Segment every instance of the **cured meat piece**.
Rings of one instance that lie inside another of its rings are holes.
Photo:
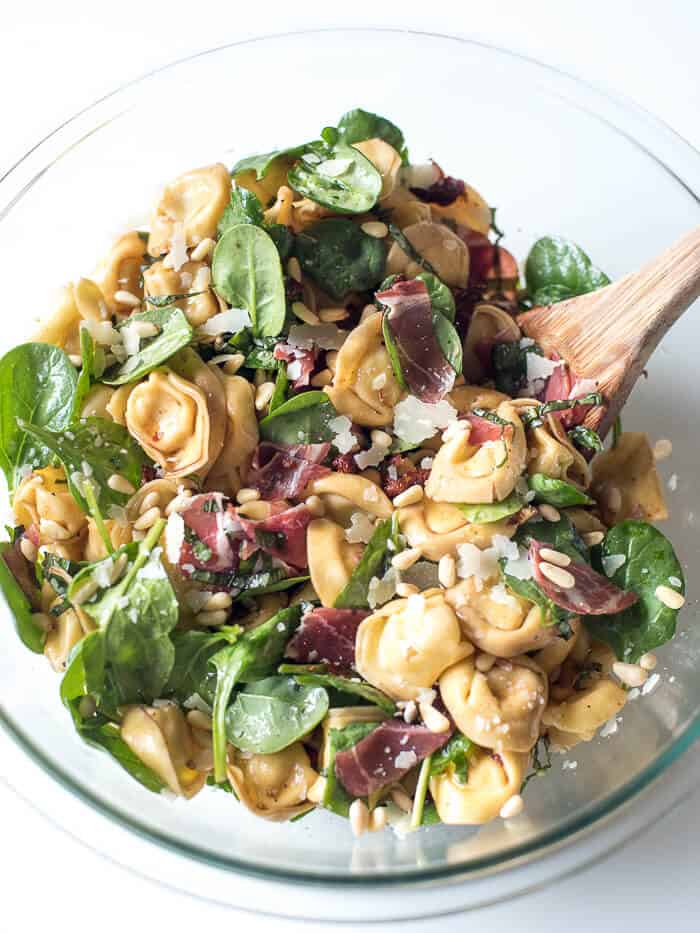
[[[355,635],[360,624],[370,613],[363,610],[324,608],[314,608],[303,617],[300,627],[287,646],[287,656],[303,663],[326,663],[342,669],[353,668],[355,661]]]
[[[298,497],[309,483],[327,474],[331,471],[321,464],[330,451],[331,444],[287,445],[262,441],[257,447],[247,478],[248,485],[258,490],[263,500]]]
[[[302,569],[307,567],[306,534],[307,528],[313,516],[307,506],[302,504],[276,513],[263,520],[255,521],[238,515],[238,520],[247,539],[253,547],[247,549],[247,556],[257,548],[295,568]]]

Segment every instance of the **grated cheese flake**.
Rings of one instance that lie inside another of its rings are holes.
[[[248,310],[242,309],[230,308],[211,317],[197,329],[199,334],[210,336],[218,336],[224,333],[230,333],[235,334],[252,325],[252,322]]]
[[[166,554],[169,562],[176,566],[179,560],[185,533],[185,526],[183,518],[177,511],[173,511],[168,518],[165,531]]]
[[[617,570],[625,564],[626,560],[626,555],[622,554],[614,554],[602,557],[602,564],[605,575],[609,578],[613,577]]]
[[[340,415],[328,421],[328,426],[334,435],[333,444],[341,454],[348,453],[357,444],[357,440],[351,429],[352,425],[350,418],[344,415]]]
[[[424,440],[434,436],[438,431],[446,428],[457,420],[458,411],[446,400],[435,403],[424,403],[413,395],[409,395],[394,407],[394,433],[403,441],[410,444],[418,444]]]

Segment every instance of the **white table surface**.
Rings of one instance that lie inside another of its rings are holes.
[[[697,54],[700,6],[695,0],[668,0],[662,5],[644,0],[576,0],[558,4],[547,0],[499,0],[490,4],[465,0],[380,4],[366,0],[245,3],[240,0],[212,0],[207,4],[178,0],[150,4],[125,0],[117,4],[28,0],[3,5],[0,36],[0,176],[37,140],[79,109],[130,78],[184,55],[243,37],[312,26],[347,25],[383,25],[455,33],[514,48],[627,95],[663,119],[695,145],[700,147],[700,67]],[[0,760],[0,932],[87,929],[108,933],[133,929],[201,930],[245,927],[246,933],[328,929],[327,925],[305,924],[258,918],[180,895],[137,877],[89,851],[54,827],[9,789],[3,778],[12,775],[15,752]],[[662,919],[678,933],[700,929],[700,886],[696,877],[700,855],[700,793],[696,793],[650,831],[598,865],[536,893],[460,918],[381,926],[383,933],[401,929],[455,931],[470,927],[485,931],[579,931],[595,926],[602,933],[628,928],[640,933],[658,930]]]

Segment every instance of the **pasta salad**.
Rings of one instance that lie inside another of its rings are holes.
[[[618,428],[606,450],[590,414],[606,403],[596,387],[520,333],[517,312],[591,291],[610,281],[577,244],[549,235],[533,244],[521,275],[489,205],[474,188],[432,163],[412,165],[402,132],[389,120],[358,108],[307,144],[187,171],[165,186],[147,229],[120,235],[91,278],[77,279],[33,341],[16,347],[1,359],[0,464],[7,480],[14,519],[0,562],[0,582],[21,640],[61,674],[60,697],[80,739],[108,754],[148,790],[186,796],[225,791],[261,818],[290,821],[320,807],[347,818],[356,836],[388,825],[479,824],[520,814],[525,784],[547,771],[551,754],[613,729],[631,691],[647,691],[656,662],[653,651],[673,636],[684,599],[684,573],[669,541],[652,523],[668,517],[655,464],[671,446]]]

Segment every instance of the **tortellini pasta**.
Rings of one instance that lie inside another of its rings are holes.
[[[420,222],[429,222],[431,218],[430,206],[413,195],[410,190],[402,185],[397,185],[384,201],[383,206],[392,211],[392,220],[401,230]]]
[[[227,774],[236,794],[245,807],[256,815],[272,821],[288,820],[305,812],[315,805],[308,800],[308,792],[319,776],[311,766],[308,756],[301,742],[296,742],[283,750],[273,754],[243,754],[231,748]]]
[[[258,424],[254,404],[254,391],[250,383],[242,377],[226,375],[213,365],[212,369],[220,381],[224,392],[226,412],[225,435],[222,449],[207,477],[205,490],[222,491],[227,495],[234,496],[242,485],[242,477],[246,474],[259,440]]]
[[[109,419],[113,418],[112,417],[108,407],[115,391],[112,387],[100,384],[94,384],[85,397],[80,413],[82,418],[93,417],[99,417]]]
[[[224,390],[216,374],[192,351],[182,351],[170,366],[155,370],[143,381],[131,389],[125,409],[126,426],[148,455],[162,467],[166,476],[177,477],[195,473],[204,477],[218,457],[223,447],[226,423]]]
[[[13,508],[17,523],[28,527],[34,524],[38,531],[41,544],[61,555],[77,560],[81,559],[82,543],[87,526],[86,517],[69,492],[66,477],[62,468],[46,467],[27,476],[20,484],[14,497]]]
[[[541,722],[548,695],[548,684],[546,676],[529,658],[521,656],[508,661],[499,660],[485,673],[476,669],[473,657],[467,658],[444,672],[439,680],[440,694],[453,720],[462,733],[481,747],[518,752],[527,752],[537,743]]]
[[[80,340],[79,329],[81,316],[76,305],[72,285],[68,285],[62,290],[60,301],[50,317],[43,321],[33,337],[34,342],[48,343],[59,347],[70,354],[76,354],[80,352]]]
[[[480,303],[475,306],[464,341],[463,358],[463,369],[465,377],[475,382],[483,380],[487,374],[479,354],[479,347],[485,344],[490,347],[497,337],[502,341],[518,341],[520,337],[520,329],[511,315],[498,306],[486,303]]]
[[[430,791],[441,821],[447,824],[468,825],[480,825],[496,818],[505,802],[514,795],[519,793],[528,763],[528,754],[506,751],[495,754],[480,748],[472,750],[469,760],[468,779],[464,785],[460,783],[454,771],[454,766],[450,766],[444,773],[430,778]]]
[[[61,673],[65,671],[68,659],[73,649],[83,637],[84,631],[77,614],[75,610],[69,609],[58,616],[53,627],[47,635],[44,647],[44,653],[54,671]]]
[[[352,544],[347,541],[343,527],[328,519],[320,518],[312,521],[308,526],[307,539],[307,555],[311,582],[323,606],[333,607],[337,597],[349,582],[352,573],[362,557],[363,548],[362,544]]]
[[[405,536],[410,547],[420,548],[423,555],[431,561],[437,561],[445,555],[450,554],[461,544],[470,543],[482,549],[491,546],[493,535],[512,537],[516,528],[502,521],[481,525],[469,523],[462,512],[450,503],[436,502],[425,496],[421,502],[411,506],[402,507],[399,511],[399,519],[401,530]]]
[[[403,233],[419,255],[430,264],[439,278],[447,285],[458,288],[466,287],[469,273],[469,253],[464,241],[444,224],[421,221],[404,228]],[[387,256],[386,267],[387,275],[402,273],[414,277],[423,271],[423,267],[408,256],[397,242],[393,242]]]
[[[121,737],[138,758],[154,772],[175,795],[191,798],[200,791],[206,780],[206,774],[194,767],[197,748],[189,725],[182,711],[174,702],[163,702],[154,707],[134,706],[128,708],[123,718],[120,731]]]
[[[208,266],[204,262],[187,261],[177,270],[167,267],[162,260],[151,265],[143,274],[145,291],[148,296],[185,295],[192,292],[191,297],[178,299],[173,306],[181,309],[192,327],[200,326],[221,310],[214,292],[209,287],[211,278]]]
[[[148,253],[155,258],[167,252],[173,247],[173,238],[180,234],[184,247],[191,248],[207,238],[212,238],[216,235],[217,225],[229,201],[231,186],[230,174],[223,164],[218,163],[213,165],[186,172],[167,185],[153,214],[148,244]]]
[[[384,202],[391,196],[396,186],[402,162],[400,154],[388,143],[378,138],[375,138],[355,143],[352,145],[363,154],[376,168],[382,179],[382,185],[379,200],[380,204]]]
[[[503,428],[503,435],[500,439],[477,445],[469,444],[470,430],[459,432],[445,442],[436,454],[426,486],[427,495],[437,501],[469,504],[502,501],[511,493],[525,466],[527,451],[525,435],[522,423],[513,405],[509,402],[502,402],[496,411],[498,417],[513,426]]]
[[[358,672],[369,682],[396,699],[405,700],[417,699],[421,692],[431,688],[446,669],[473,652],[473,647],[463,638],[457,617],[440,590],[429,591],[403,599],[394,600],[377,610],[360,624],[356,638],[356,664]]]
[[[118,238],[98,268],[95,277],[96,282],[100,289],[105,303],[110,313],[127,313],[132,309],[117,301],[115,296],[118,291],[126,291],[138,298],[143,297],[143,286],[141,282],[141,272],[146,252],[146,244],[140,235],[134,230]]]
[[[481,195],[471,185],[465,184],[464,192],[449,204],[444,206],[434,203],[430,205],[433,216],[437,219],[451,221],[477,233],[487,236],[491,229],[492,219],[492,209]]]
[[[603,724],[620,712],[626,701],[626,691],[608,677],[600,679],[595,679],[582,689],[572,691],[568,698],[559,703],[550,703],[544,711],[542,721],[557,744],[567,748],[579,741],[589,741]]]
[[[348,503],[352,512],[359,510],[366,512],[380,519],[385,519],[391,516],[393,509],[391,502],[381,488],[369,479],[357,474],[344,474],[332,472],[325,476],[310,483],[308,487],[310,494],[318,495],[324,499],[341,499]]]
[[[157,478],[142,485],[129,500],[126,506],[127,519],[131,522],[136,521],[141,512],[142,505],[147,496],[152,499],[153,494],[156,493],[157,499],[154,503],[163,512],[183,488],[190,484],[184,484],[182,480],[177,480],[169,478]]]
[[[354,423],[369,427],[382,427],[392,423],[394,415],[393,409],[402,396],[402,391],[394,375],[389,355],[382,341],[381,315],[377,313],[370,316],[352,331],[339,351],[332,385],[325,388],[338,413],[349,416]]]
[[[652,522],[668,519],[668,513],[653,455],[647,435],[641,432],[624,432],[618,439],[616,446],[596,457],[593,462],[593,488],[595,493],[600,496],[604,509],[603,517],[611,523],[630,518]],[[612,510],[609,504],[609,498],[606,494],[611,485],[619,490],[621,497],[620,509]]]

